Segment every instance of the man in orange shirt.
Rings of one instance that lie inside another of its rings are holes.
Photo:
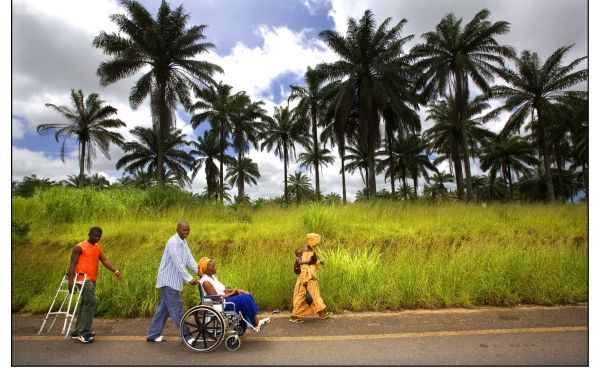
[[[83,273],[88,276],[80,292],[80,296],[79,305],[76,312],[77,318],[77,322],[74,329],[71,333],[71,338],[79,341],[83,343],[89,343],[93,342],[95,334],[92,330],[92,324],[96,309],[96,302],[95,287],[98,270],[99,260],[108,269],[113,272],[119,281],[121,280],[121,275],[119,271],[111,265],[107,258],[103,254],[99,242],[102,235],[102,229],[98,227],[92,227],[89,232],[87,241],[83,241],[73,247],[71,257],[69,272],[69,290],[71,290],[74,282],[75,274],[78,273],[78,282],[84,279]]]

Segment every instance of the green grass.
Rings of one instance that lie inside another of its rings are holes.
[[[292,270],[295,249],[304,243],[305,233],[316,232],[324,235],[318,251],[326,264],[318,273],[323,297],[330,310],[390,310],[418,308],[466,307],[485,305],[508,306],[520,304],[568,304],[588,301],[588,226],[586,205],[497,204],[479,205],[451,203],[437,205],[415,202],[370,202],[337,207],[303,206],[286,209],[270,206],[257,209],[221,207],[169,189],[96,191],[56,188],[37,193],[29,199],[15,197],[12,201],[13,219],[29,224],[29,233],[23,237],[12,235],[12,310],[39,313],[47,311],[59,282],[67,267],[72,246],[85,238],[90,226],[101,226],[104,230],[102,244],[106,255],[122,272],[124,281],[118,284],[113,275],[101,266],[97,287],[98,315],[121,317],[151,316],[157,304],[156,273],[166,240],[175,232],[176,223],[182,219],[189,220],[192,230],[188,240],[195,259],[206,255],[217,260],[219,278],[224,284],[251,290],[262,310],[289,309],[296,276]],[[186,285],[183,296],[188,307],[197,301],[197,290]]]

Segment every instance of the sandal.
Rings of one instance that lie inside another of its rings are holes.
[[[298,318],[291,318],[290,317],[289,322],[296,323],[303,323],[304,321]]]
[[[330,318],[331,315],[330,312],[326,312],[324,315],[320,316],[319,317],[320,320],[322,320]]]

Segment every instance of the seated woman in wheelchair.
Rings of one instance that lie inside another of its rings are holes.
[[[259,309],[254,300],[252,295],[246,290],[234,288],[226,288],[216,277],[217,268],[215,262],[207,257],[203,257],[198,264],[198,273],[201,277],[199,281],[204,295],[219,295],[214,297],[205,297],[205,301],[221,301],[225,298],[229,303],[234,303],[236,312],[240,312],[245,320],[254,326],[257,331],[264,325],[270,321],[269,317],[258,320],[257,316]],[[226,304],[225,309],[227,312],[235,309],[232,305]],[[241,325],[246,325],[242,321]]]

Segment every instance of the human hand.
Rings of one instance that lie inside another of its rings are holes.
[[[122,280],[121,274],[119,270],[115,270],[114,273],[116,277],[119,282]]]
[[[237,289],[239,295],[240,294],[248,294],[250,293],[246,290],[241,289]]]
[[[195,278],[191,278],[193,279],[188,283],[191,285],[196,285],[198,284],[198,280],[195,279]]]

